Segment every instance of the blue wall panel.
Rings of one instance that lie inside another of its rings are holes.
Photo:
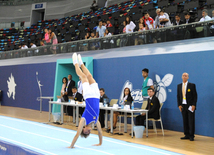
[[[214,107],[213,101],[214,97],[212,89],[214,85],[213,79],[214,75],[213,69],[214,65],[214,51],[201,51],[203,52],[154,55],[122,58],[100,59],[94,59],[94,77],[98,83],[100,88],[105,88],[106,92],[110,99],[114,98],[119,99],[124,83],[128,80],[133,83],[133,90],[141,89],[143,79],[141,70],[144,68],[149,68],[150,70],[149,76],[156,82],[156,74],[162,79],[167,74],[172,74],[173,76],[172,83],[163,89],[166,90],[167,97],[162,110],[162,115],[164,128],[177,131],[183,131],[182,117],[177,107],[177,98],[176,100],[177,84],[182,82],[181,76],[183,72],[188,72],[190,76],[189,82],[195,83],[198,94],[198,99],[196,115],[196,134],[214,137],[214,117],[213,113]],[[39,73],[38,77],[41,82],[43,96],[52,96],[54,88],[54,80],[56,67],[56,63],[45,63],[43,64],[22,65],[12,66],[0,67],[0,89],[4,91],[3,101],[3,105],[27,108],[39,110],[39,103],[36,99],[39,95],[39,88],[36,79],[36,72]],[[15,81],[17,85],[16,90],[15,100],[8,98],[6,92],[8,91],[7,84],[8,76],[10,78],[11,72],[15,78]],[[47,111],[49,106],[44,102],[43,109]],[[135,107],[141,107],[141,104],[136,102]]]

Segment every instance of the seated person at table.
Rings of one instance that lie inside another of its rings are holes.
[[[159,111],[160,107],[160,104],[158,98],[153,94],[155,94],[155,90],[153,88],[149,88],[147,91],[149,96],[148,101],[148,102],[146,109],[148,110],[148,118],[150,118],[159,119],[160,117]],[[144,122],[146,119],[146,115],[147,114],[143,113],[142,114],[137,116],[136,118],[136,122],[135,125],[138,126],[145,126],[144,123]]]
[[[125,88],[124,90],[124,94],[123,101],[121,104],[122,105],[131,105],[131,104],[133,100],[132,95],[131,97],[131,92],[129,88]],[[117,119],[118,115],[122,114],[119,112],[114,112],[113,117],[113,129],[116,129]],[[109,132],[110,132],[110,128],[106,131]]]
[[[77,92],[77,88],[76,87],[72,87],[72,92],[73,96],[72,94],[72,99],[79,102],[82,102],[83,97],[82,94],[81,94]],[[73,114],[73,107],[72,106],[68,106],[67,110],[68,108],[68,114]],[[80,107],[79,110],[79,114],[81,114],[82,116],[82,114],[84,110],[84,109]]]
[[[104,105],[104,100],[105,98],[107,102],[106,105],[107,103],[109,107],[109,99],[105,93],[105,90],[102,88],[100,88],[100,103],[101,101]],[[100,110],[99,119],[101,126],[101,128],[104,128],[105,127],[104,118],[105,110]]]

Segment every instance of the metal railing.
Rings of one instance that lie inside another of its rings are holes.
[[[41,46],[36,48],[32,48],[19,50],[14,50],[0,53],[0,59],[5,59],[25,57],[54,54],[66,53],[75,52],[95,50],[100,50],[104,49],[117,48],[126,46],[130,46],[156,43],[160,42],[164,42],[180,40],[196,38],[201,38],[205,37],[214,36],[214,20],[210,21],[193,23],[189,24],[186,24],[178,26],[174,26],[165,28],[134,32],[134,33],[114,35],[107,37],[91,39],[81,40],[64,43],[53,45],[45,46]]]

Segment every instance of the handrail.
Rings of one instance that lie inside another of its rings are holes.
[[[158,29],[149,30],[124,34],[113,35],[108,37],[88,39],[62,43],[54,45],[42,46],[35,48],[8,51],[0,53],[0,59],[6,59],[24,57],[34,56],[41,55],[56,54],[72,52],[86,51],[91,50],[97,50],[109,48],[115,48],[125,46],[130,46],[134,45],[133,42],[137,39],[143,36],[143,40],[145,43],[143,44],[153,43],[151,39],[160,39],[162,43],[163,42],[178,40],[190,39],[195,37],[200,38],[205,37],[214,36],[214,29],[211,29],[211,26],[214,25],[214,20],[203,22],[198,22],[187,24],[176,26],[166,27]],[[186,37],[182,37],[178,39],[176,38],[171,39],[170,36],[174,37],[175,35],[180,36],[184,35]],[[196,32],[198,27],[200,32]],[[198,34],[200,36],[194,36]],[[202,29],[204,31],[201,31],[201,27]]]

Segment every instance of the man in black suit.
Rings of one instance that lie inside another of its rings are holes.
[[[186,27],[186,31],[185,34],[184,39],[190,39],[195,37],[196,30],[194,30],[196,29],[191,26],[193,25],[188,26]],[[195,22],[191,17],[191,16],[189,12],[185,12],[184,14],[185,20],[184,19],[184,24],[189,24]]]
[[[185,23],[181,20],[180,14],[176,14],[175,17],[175,21],[173,23],[174,26],[181,25]]]
[[[189,12],[185,12],[184,15],[185,19],[184,23],[187,24],[189,24],[195,22],[191,17],[190,13]]]
[[[74,94],[70,97],[74,100],[80,102],[82,102],[83,97],[82,94],[81,94],[77,92],[77,88],[75,87],[72,88],[72,94]],[[69,116],[73,116],[73,107],[72,106],[68,106],[67,110],[68,108],[68,114]],[[79,114],[82,114],[83,112],[83,108],[80,108],[79,110]]]
[[[194,141],[195,123],[195,112],[196,108],[197,96],[196,88],[195,84],[188,82],[189,77],[188,73],[184,73],[183,72],[182,77],[183,82],[177,86],[177,103],[180,111],[181,111],[183,118],[184,135],[186,136],[182,137],[180,138],[182,139],[189,139],[190,141]]]
[[[72,90],[73,87],[75,87],[75,81],[72,80],[72,76],[70,73],[68,76],[68,83],[66,88],[65,89],[65,93],[68,97],[73,95]]]
[[[150,118],[159,119],[160,117],[159,111],[160,107],[160,103],[158,99],[154,94],[155,94],[155,90],[152,88],[148,88],[147,92],[148,92],[149,97],[148,99],[148,103],[146,108],[148,111],[148,118]],[[137,116],[136,119],[136,126],[139,126],[143,125],[144,127],[144,122],[146,119],[146,115],[147,114],[143,113],[142,114]]]
[[[109,99],[105,93],[105,90],[102,88],[100,88],[100,102],[104,103],[104,100],[106,100],[106,103],[109,107]],[[104,128],[105,127],[104,118],[105,110],[100,110],[99,117],[99,121],[101,125],[101,128]]]

